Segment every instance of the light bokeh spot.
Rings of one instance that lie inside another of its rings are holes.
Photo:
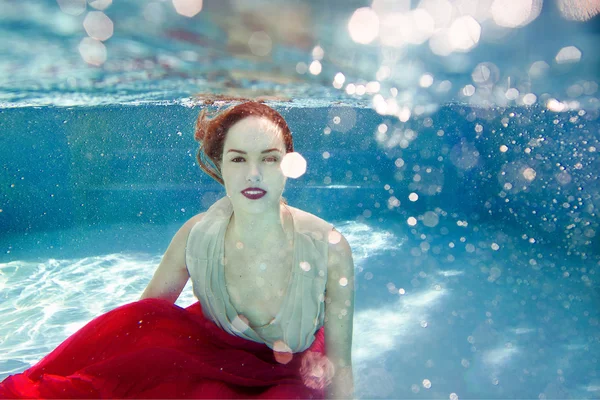
[[[333,230],[329,232],[328,237],[328,242],[331,244],[336,244],[340,242],[341,240],[341,234],[338,232]]]
[[[188,17],[192,17],[199,13],[202,9],[203,5],[203,0],[172,0],[175,9],[178,14]]]
[[[253,32],[248,41],[248,45],[251,51],[254,55],[262,57],[270,54],[272,49],[272,41],[270,36],[265,32],[263,31]]]
[[[568,46],[561,49],[556,55],[555,60],[558,64],[575,63],[580,61],[582,53],[577,47],[573,46]]]
[[[86,10],[87,6],[86,0],[56,0],[62,12],[71,15],[75,16],[80,15]]]
[[[89,36],[100,41],[104,41],[108,39],[113,35],[114,29],[114,25],[111,19],[102,12],[100,11],[90,11],[86,16],[83,22],[83,26]]]
[[[524,26],[526,25],[538,17],[541,11],[543,0],[494,0],[491,7],[491,11],[494,22],[498,25],[503,27],[514,28]]]
[[[86,63],[97,66],[102,65],[106,61],[107,57],[107,51],[105,45],[100,41],[94,38],[86,37],[80,43],[78,47],[81,56]]]
[[[89,5],[94,8],[98,10],[104,10],[109,7],[112,3],[112,0],[89,0]]]
[[[471,16],[468,15],[457,18],[452,24],[449,30],[449,41],[453,48],[456,50],[465,52],[470,50],[476,46],[480,40],[481,30],[480,24]]]
[[[287,177],[296,179],[303,175],[306,171],[307,166],[307,162],[301,154],[297,152],[286,153],[281,163],[281,167],[283,174]]]
[[[363,7],[356,10],[353,14],[348,23],[348,30],[353,41],[360,44],[367,44],[373,41],[379,35],[379,18],[375,12],[369,7]]]
[[[307,261],[303,261],[298,264],[303,271],[308,272],[310,271],[311,267],[310,263],[306,262]]]
[[[556,2],[559,10],[563,17],[569,20],[578,21],[586,21],[594,17],[600,13],[600,1],[594,0],[557,0]]]
[[[309,72],[313,75],[318,75],[320,74],[322,70],[322,66],[320,62],[317,60],[313,60],[310,65],[309,68]]]

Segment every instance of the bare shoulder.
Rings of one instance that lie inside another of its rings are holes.
[[[190,231],[193,227],[195,225],[202,220],[206,213],[207,212],[203,212],[198,214],[197,214],[189,219],[182,227],[182,229],[184,229],[188,231]]]
[[[347,269],[352,269],[353,265],[352,252],[351,247],[345,236],[334,227],[329,234],[328,240],[329,254],[329,264],[330,268]]]
[[[172,241],[172,245],[179,247],[184,247],[187,241],[188,236],[195,225],[202,220],[206,213],[207,212],[202,212],[192,217],[183,224],[176,233]]]
[[[297,229],[302,232],[312,232],[319,231],[323,233],[327,233],[332,229],[332,224],[331,224],[318,216],[311,213],[298,208],[292,207],[288,205],[289,208],[293,209],[295,216],[295,220],[298,224]],[[323,238],[323,239],[327,240],[327,237]]]

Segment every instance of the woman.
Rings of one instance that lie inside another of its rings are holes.
[[[207,119],[204,111],[197,120],[195,137],[201,144],[198,154],[200,167],[225,187],[227,196],[185,223],[175,235],[140,301],[120,307],[93,320],[29,370],[10,377],[0,384],[0,397],[88,397],[302,398],[350,398],[353,393],[351,356],[354,278],[351,250],[346,239],[322,219],[286,204],[281,196],[287,179],[281,168],[282,159],[293,152],[292,136],[286,123],[279,113],[263,104],[248,102],[230,108],[213,119]],[[185,309],[173,305],[190,277],[199,302]]]

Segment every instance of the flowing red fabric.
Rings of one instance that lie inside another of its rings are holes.
[[[0,383],[0,398],[324,398],[323,362],[325,354],[323,328],[319,329],[310,348],[301,353],[294,353],[290,362],[283,364],[277,362],[273,350],[265,345],[228,334],[203,315],[200,303],[196,303],[184,309],[163,300],[146,299],[122,306],[96,318],[66,340],[38,363],[22,373],[10,376]]]

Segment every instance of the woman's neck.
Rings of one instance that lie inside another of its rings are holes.
[[[282,238],[286,239],[285,218],[285,208],[281,203],[277,209],[259,214],[246,213],[243,211],[234,211],[231,219],[229,228],[230,232],[230,238],[236,242],[241,242],[244,247],[256,249],[267,248],[275,244],[280,243]]]

